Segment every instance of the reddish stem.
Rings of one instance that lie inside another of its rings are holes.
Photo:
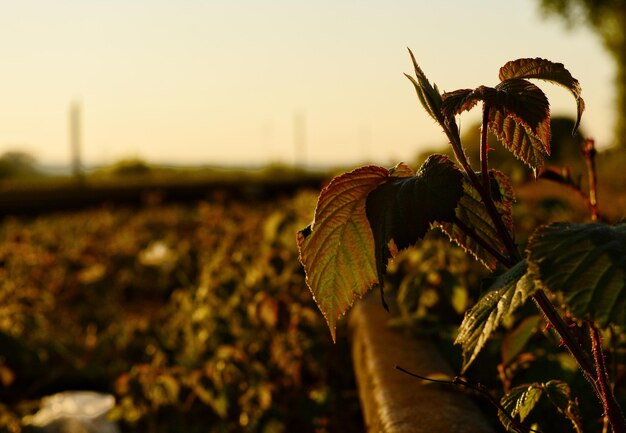
[[[586,139],[583,145],[583,152],[587,166],[589,182],[589,203],[592,215],[592,221],[599,221],[599,210],[597,202],[597,176],[595,164],[595,157],[597,153],[595,147],[595,143],[593,139]]]
[[[599,330],[594,323],[589,322],[590,335],[592,343],[592,350],[596,365],[597,381],[600,392],[600,398],[605,412],[605,416],[607,416],[612,429],[613,433],[626,433],[626,421],[616,400],[609,383],[607,370],[604,358],[604,354],[601,347],[601,338]]]

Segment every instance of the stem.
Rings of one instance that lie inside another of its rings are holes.
[[[609,420],[613,433],[626,433],[626,421],[616,400],[608,380],[608,376],[601,346],[601,338],[599,330],[594,323],[589,322],[590,335],[592,343],[592,350],[595,360],[597,375],[597,382],[601,393],[600,397],[605,413]]]
[[[593,221],[599,221],[599,211],[597,201],[597,176],[595,164],[595,157],[597,152],[595,148],[595,143],[593,139],[586,139],[583,145],[583,152],[587,166],[589,182],[589,203],[591,210]]]
[[[443,127],[452,147],[454,153],[457,160],[460,164],[474,187],[479,194],[496,228],[500,237],[503,241],[510,257],[509,262],[515,263],[523,259],[503,222],[501,216],[497,210],[491,196],[489,176],[488,175],[488,167],[483,169],[483,183],[479,178],[470,165],[463,150],[460,140],[458,130],[453,123],[454,128],[441,117],[438,121]],[[481,150],[484,142],[485,151],[486,153],[489,113],[489,109],[484,106],[481,130]],[[487,162],[487,158],[483,158],[485,166]]]
[[[502,241],[503,241],[511,260],[515,263],[523,259],[517,248],[508,230],[505,226],[492,198],[491,193],[491,184],[489,176],[487,151],[488,153],[488,127],[490,107],[485,103],[483,106],[483,115],[481,129],[481,139],[480,143],[481,157],[482,185],[478,180],[477,176],[474,176],[473,185],[479,193]]]
[[[538,307],[543,313],[548,321],[560,336],[565,346],[576,360],[582,371],[584,376],[589,382],[598,396],[600,396],[600,391],[597,384],[596,379],[594,363],[586,351],[581,346],[579,342],[570,330],[568,326],[559,314],[543,290],[539,289],[532,297]]]
[[[510,258],[501,261],[501,255],[496,255],[504,266],[510,267],[512,263],[517,263],[523,259],[513,239],[506,228],[491,196],[487,154],[487,132],[489,116],[489,107],[484,103],[481,136],[481,151],[482,183],[469,164],[461,144],[456,124],[448,124],[441,115],[438,119],[450,141],[454,154],[474,187],[478,192],[506,248]],[[621,415],[615,420],[614,433],[626,433],[626,427],[619,407],[610,389],[606,398],[596,380],[596,370],[593,362],[587,352],[583,349],[543,290],[539,289],[531,296],[548,321],[562,338],[564,344],[580,366],[584,376],[592,386],[594,390],[603,403],[609,398],[616,405],[611,410]],[[597,219],[597,205],[595,178],[595,147],[589,156],[590,184],[590,201],[596,208],[592,213]]]
[[[507,249],[510,259],[500,262],[505,266],[509,267],[523,259],[503,222],[491,196],[490,185],[488,173],[487,143],[488,133],[489,107],[485,104],[483,108],[483,116],[481,130],[481,158],[482,182],[468,164],[459,142],[457,146],[452,145],[456,156],[457,152],[463,156],[462,165],[473,185],[479,193],[487,211],[497,230],[500,237]],[[582,347],[543,290],[539,289],[532,297],[538,307],[562,339],[564,344],[580,366],[584,376],[589,382],[600,399],[602,399],[602,394],[596,381],[596,373],[593,361],[589,355]],[[469,167],[469,172],[465,166]]]
[[[486,193],[491,199],[491,189],[488,166],[488,126],[489,114],[490,108],[485,102],[483,105],[483,116],[481,128],[480,149],[480,157],[482,177],[482,184],[484,189]]]

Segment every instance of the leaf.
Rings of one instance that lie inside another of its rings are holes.
[[[461,89],[451,92],[444,93],[442,96],[442,104],[441,111],[448,120],[459,114],[466,111],[470,111],[479,101],[494,102],[495,98],[496,90],[485,86],[481,86],[475,90],[469,89]]]
[[[463,194],[455,211],[457,220],[462,224],[474,232],[483,239],[491,243],[496,250],[506,255],[507,251],[489,214],[486,210],[479,193],[470,182],[468,178],[464,176],[463,183]],[[495,205],[509,233],[513,238],[512,204],[516,200],[510,181],[507,176],[497,170],[490,170],[492,196]],[[489,270],[494,270],[497,264],[496,258],[473,239],[456,221],[455,223],[442,223],[438,225],[452,240],[486,266]]]
[[[539,383],[534,383],[529,385],[523,385],[515,387],[501,399],[500,403],[502,407],[512,418],[518,417],[522,423],[524,420],[534,408],[542,396],[544,389],[543,384]],[[499,412],[500,421],[508,431],[511,427],[511,421],[503,414]]]
[[[401,250],[413,244],[423,237],[433,222],[452,221],[457,204],[462,194],[462,174],[448,157],[441,155],[431,155],[424,163],[415,176],[406,176],[390,178],[369,194],[366,203],[366,214],[373,232],[375,247],[375,257],[379,283],[382,288],[384,274],[394,249]],[[395,246],[392,250],[391,245]]]
[[[585,224],[556,223],[541,227],[533,234],[527,246],[529,269],[540,286],[549,291],[563,294],[565,305],[575,317],[582,319],[590,318],[603,327],[612,324],[622,327],[626,326],[626,223],[614,226],[598,223]]]
[[[528,81],[519,79],[510,79],[500,83],[495,87],[498,97],[496,103],[496,107],[503,112],[504,115],[514,118],[517,123],[522,125],[532,133],[542,144],[547,154],[550,154],[550,117],[549,102],[542,90],[532,83]]]
[[[500,70],[498,78],[502,81],[513,79],[539,79],[554,83],[562,86],[569,90],[575,98],[577,106],[577,120],[574,127],[573,133],[577,131],[585,106],[584,101],[581,97],[581,87],[579,83],[561,63],[556,63],[540,58],[523,58],[506,63]]]
[[[559,412],[572,422],[573,428],[577,433],[581,433],[583,432],[577,399],[572,397],[570,388],[568,384],[564,382],[556,380],[551,380],[545,384],[545,394],[553,405],[556,407]]]
[[[502,143],[508,149],[520,160],[532,169],[536,173],[543,167],[544,161],[545,149],[544,144],[525,127],[517,122],[514,118],[504,115],[501,111],[494,110],[490,112],[489,121],[489,128]]]
[[[523,304],[526,300],[535,290],[534,284],[527,271],[527,261],[520,261],[505,273],[499,276],[490,288],[466,314],[460,327],[455,343],[462,346],[464,359],[462,372],[465,372],[477,356],[495,330],[506,318],[511,316],[516,309]]]
[[[484,101],[484,107],[489,108],[489,127],[506,148],[512,152],[515,156],[536,170],[543,165],[543,154],[550,154],[550,116],[548,99],[538,87],[528,81],[520,79],[511,79],[500,83],[494,88],[480,86],[474,90],[464,89],[444,94],[441,110],[444,117],[450,121],[457,115],[474,107],[478,101]]]
[[[441,123],[441,110],[442,98],[435,84],[433,87],[419,66],[410,48],[409,51],[413,65],[415,74],[415,78],[405,73],[404,75],[411,81],[415,88],[419,100],[423,107],[432,118],[439,123]]]
[[[500,403],[502,407],[512,418],[518,417],[522,423],[534,408],[542,397],[546,397],[556,408],[559,412],[572,422],[574,428],[577,433],[582,433],[582,427],[579,415],[578,405],[575,399],[572,398],[570,389],[568,384],[564,382],[556,380],[552,380],[545,383],[536,383],[521,385],[513,388],[501,399]],[[501,422],[506,429],[509,430],[514,427],[510,419],[500,411],[498,415]]]
[[[542,317],[538,315],[526,317],[516,328],[506,334],[501,346],[501,354],[502,364],[506,366],[510,364],[524,349],[526,345],[533,335],[541,322]]]
[[[306,281],[316,302],[327,322],[332,336],[335,341],[336,320],[348,310],[356,297],[360,297],[378,282],[378,277],[374,255],[374,238],[365,211],[365,205],[368,194],[389,177],[389,170],[374,166],[366,166],[334,178],[320,193],[313,223],[298,233],[297,240],[301,261],[306,273]]]

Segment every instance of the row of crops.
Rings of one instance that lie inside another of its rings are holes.
[[[141,209],[105,208],[26,219],[5,218],[0,228],[0,430],[20,432],[23,417],[35,411],[42,396],[69,389],[90,389],[114,394],[117,403],[111,415],[125,431],[280,432],[358,431],[362,425],[346,342],[334,346],[306,287],[295,249],[294,233],[308,222],[315,203],[315,193],[302,192],[293,198],[258,203],[225,201],[190,205],[153,205]]]

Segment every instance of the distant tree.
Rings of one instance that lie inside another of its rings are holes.
[[[10,151],[0,155],[0,179],[30,176],[38,174],[38,170],[36,168],[36,159],[31,155],[27,153],[18,151]]]
[[[617,65],[616,86],[616,123],[614,143],[622,149],[626,149],[626,0],[540,0],[542,9],[546,14],[561,15],[570,26],[582,23],[589,25],[601,38],[606,48],[613,57]]]
[[[111,173],[116,175],[129,176],[136,176],[143,175],[147,174],[151,172],[151,168],[149,164],[142,160],[137,158],[131,158],[129,159],[124,159],[117,162],[110,168]]]

